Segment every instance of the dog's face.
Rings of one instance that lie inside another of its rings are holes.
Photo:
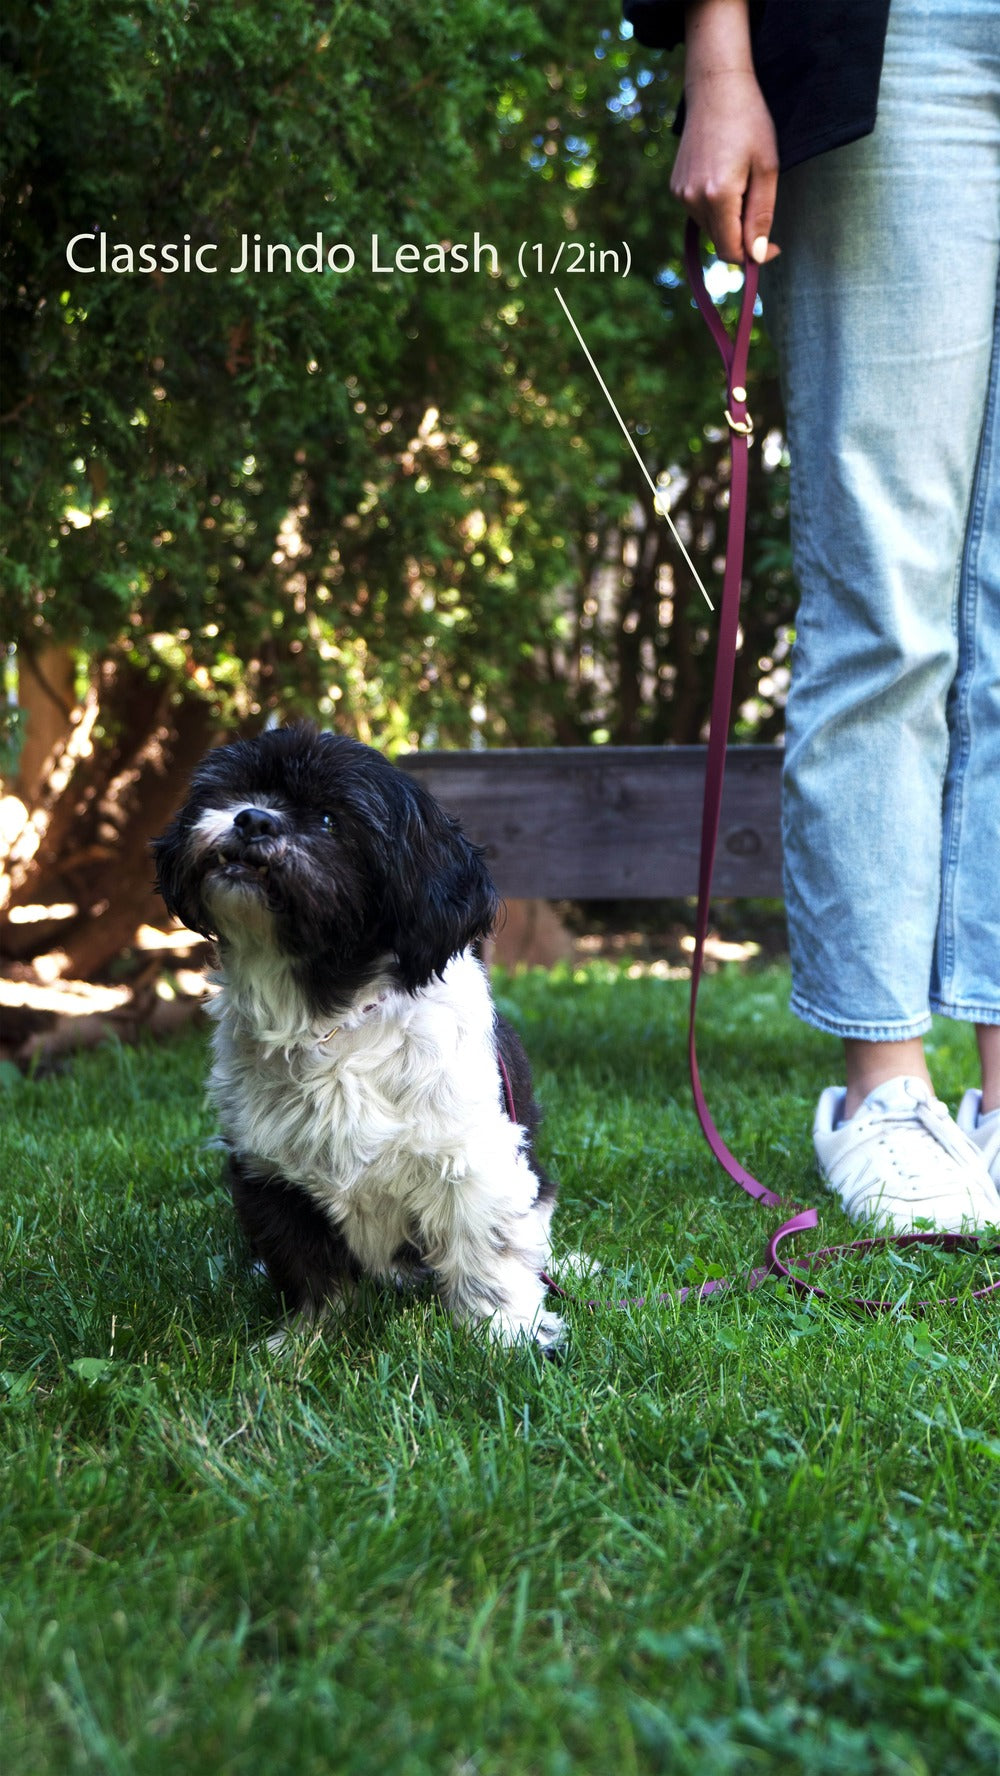
[[[451,957],[491,930],[499,908],[495,891],[480,853],[424,789],[370,748],[350,739],[299,725],[225,745],[208,754],[192,780],[188,801],[154,847],[158,886],[169,909],[191,928],[229,945],[255,941],[277,949],[293,963],[300,985],[317,1010],[329,1010],[381,965],[395,966],[401,986],[413,992],[441,972]]]

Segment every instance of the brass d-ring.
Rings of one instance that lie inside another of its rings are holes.
[[[752,434],[754,429],[752,416],[748,413],[744,421],[735,420],[727,407],[725,414],[728,425],[732,431],[741,435],[748,436]]]

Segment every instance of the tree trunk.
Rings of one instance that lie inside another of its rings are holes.
[[[206,749],[219,737],[217,719],[206,702],[151,683],[145,671],[117,657],[100,662],[88,698],[55,754],[53,767],[28,812],[38,840],[34,855],[14,856],[5,925],[0,938],[8,958],[42,960],[45,979],[92,980],[132,943],[139,925],[163,917],[163,905],[155,894],[149,846],[183,796],[187,777]],[[57,922],[18,922],[17,908],[57,905],[72,909]]]
[[[18,652],[19,700],[25,719],[25,736],[17,771],[12,786],[14,792],[29,808],[35,804],[43,790],[50,760],[65,744],[70,732],[75,704],[75,661],[71,649],[49,645],[33,653],[21,647]]]

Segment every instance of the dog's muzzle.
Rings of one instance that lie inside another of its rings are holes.
[[[258,881],[263,885],[267,881],[270,870],[280,863],[286,848],[279,816],[271,810],[257,807],[246,807],[236,814],[230,831],[215,848],[209,866],[227,881]]]

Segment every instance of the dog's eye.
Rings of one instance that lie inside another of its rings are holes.
[[[323,831],[330,832],[334,830],[336,825],[336,818],[330,811],[323,811],[320,816],[320,823]]]

